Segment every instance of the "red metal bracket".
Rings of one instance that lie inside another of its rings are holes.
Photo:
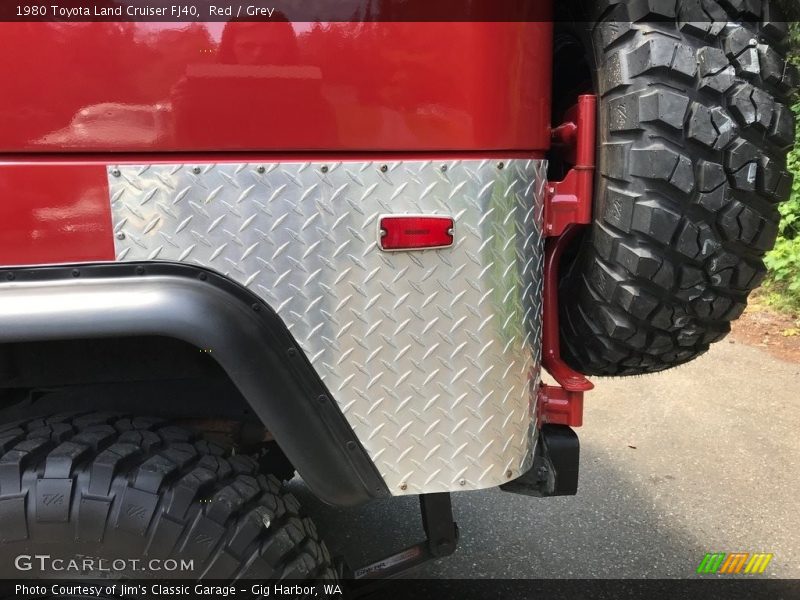
[[[563,150],[566,160],[574,165],[563,180],[559,182],[549,182],[545,205],[545,235],[549,237],[560,237],[569,224],[587,224],[591,223],[595,162],[596,123],[597,97],[593,95],[579,96],[578,105],[567,113],[567,121],[552,131],[553,144]]]
[[[558,386],[542,384],[538,392],[537,405],[540,425],[546,423],[581,426],[583,418],[583,392],[593,389],[593,384],[563,361],[560,354],[558,288],[559,279],[558,270],[562,254],[581,227],[591,222],[591,216],[595,163],[596,96],[580,96],[577,107],[570,112],[567,122],[552,131],[554,144],[565,146],[567,160],[574,157],[574,166],[562,182],[549,183],[545,206],[545,234],[547,238],[545,248],[542,348],[542,366],[557,382]],[[568,120],[572,114],[574,121]]]
[[[547,423],[565,425],[576,427],[581,426],[583,421],[583,391],[571,392],[560,386],[553,386],[541,383],[538,393],[539,426]]]
[[[558,269],[561,256],[581,226],[572,224],[568,226],[561,236],[546,240],[545,251],[543,309],[542,354],[543,368],[554,378],[559,385],[553,386],[542,384],[538,393],[538,407],[540,424],[548,423],[568,425],[576,427],[582,425],[583,392],[593,389],[593,384],[581,374],[575,371],[562,360],[560,352],[558,292]]]

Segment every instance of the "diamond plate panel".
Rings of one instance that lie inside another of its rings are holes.
[[[110,166],[109,177],[117,256],[120,261],[161,260],[188,262],[215,269],[254,291],[280,314],[335,398],[392,491],[396,495],[487,488],[521,475],[529,467],[534,434],[530,388],[539,382],[545,160],[468,160],[447,162],[406,161],[382,164],[369,162]],[[444,250],[386,253],[377,247],[377,217],[386,213],[447,214],[456,218],[455,246]]]

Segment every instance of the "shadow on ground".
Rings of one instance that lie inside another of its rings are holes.
[[[583,480],[579,497],[540,499],[508,494],[497,489],[453,494],[454,513],[461,532],[460,545],[455,555],[418,568],[409,576],[440,578],[493,578],[685,576],[693,572],[704,550],[692,540],[664,526],[662,518],[650,509],[651,502],[637,494],[618,474],[602,465],[602,459],[590,449],[585,449]],[[320,503],[298,482],[293,482],[292,489],[316,520],[333,553],[345,556],[351,565],[361,565],[421,540],[423,536],[417,498],[409,497],[380,501],[355,509],[336,509]]]
[[[580,491],[577,497],[541,499],[513,495],[495,489],[453,494],[454,512],[461,531],[461,543],[456,555],[420,567],[410,576],[437,578],[636,578],[640,577],[679,578],[693,576],[705,552],[771,552],[776,554],[765,575],[773,577],[800,578],[800,519],[795,509],[800,487],[798,474],[800,365],[779,361],[756,349],[737,344],[721,343],[707,355],[685,367],[651,377],[597,381],[597,390],[588,396],[585,425],[580,431],[582,454]],[[382,557],[422,539],[417,497],[395,498],[352,509],[336,509],[317,502],[298,480],[290,486],[316,520],[332,551],[357,566]]]

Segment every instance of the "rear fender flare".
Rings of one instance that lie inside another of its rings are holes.
[[[319,498],[334,505],[355,505],[373,498],[390,496],[386,485],[333,398],[279,316],[259,298],[233,281],[212,271],[188,265],[169,263],[126,263],[13,269],[2,272],[0,287],[0,343],[89,338],[159,335],[179,339],[210,352],[268,428],[306,483]]]

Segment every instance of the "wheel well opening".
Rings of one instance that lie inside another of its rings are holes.
[[[199,431],[224,443],[235,445],[260,460],[269,462],[272,470],[288,480],[295,470],[234,383],[213,356],[213,348],[201,348],[180,340],[159,336],[61,340],[0,344],[0,423],[62,413],[104,411],[167,418],[179,424]]]
[[[248,419],[256,418],[245,399],[213,356],[213,349],[204,349],[179,340],[158,336],[57,340],[0,344],[0,412],[31,410],[46,396],[55,394],[75,396],[85,394],[91,410],[127,410],[135,407],[139,413],[146,408],[150,413],[167,412],[172,415],[181,414]],[[104,394],[95,394],[96,389],[104,389]]]

